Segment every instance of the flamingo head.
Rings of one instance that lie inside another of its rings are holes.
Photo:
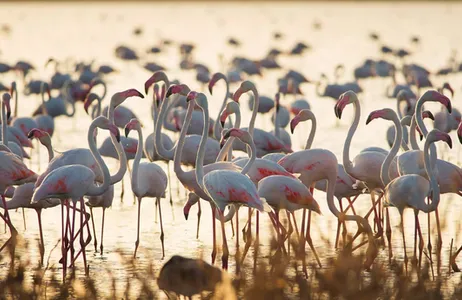
[[[239,104],[238,104],[235,102],[228,102],[225,108],[222,112],[220,116],[220,123],[223,129],[226,120],[228,116],[239,111]]]
[[[9,119],[11,115],[11,109],[10,105],[11,95],[8,93],[4,93],[2,96],[2,101],[5,105],[7,110],[7,119]]]
[[[239,100],[242,94],[247,92],[251,90],[254,91],[256,90],[255,86],[252,82],[248,81],[243,81],[240,86],[233,95],[233,99],[235,102],[239,102]]]
[[[212,95],[214,85],[221,79],[222,79],[226,80],[226,76],[223,74],[219,72],[218,72],[214,74],[210,80],[208,85],[208,89],[211,95]]]
[[[434,118],[433,114],[429,111],[423,111],[422,113],[422,117],[423,119],[428,118],[432,120],[434,120]],[[419,134],[419,137],[422,142],[424,136],[422,132],[418,126],[417,125],[416,130]]]
[[[50,135],[46,132],[37,128],[33,128],[28,134],[28,138],[31,139],[36,138],[40,141],[42,145],[47,146],[47,145],[51,145],[51,140]]]
[[[396,118],[396,114],[392,109],[386,108],[384,109],[376,110],[370,113],[366,121],[366,125],[370,123],[371,121],[375,119],[380,118],[387,120],[392,120],[395,116]]]
[[[300,122],[306,121],[311,119],[312,121],[315,118],[313,113],[308,109],[301,109],[298,114],[291,120],[290,125],[290,129],[292,134],[293,134],[296,127]]]
[[[145,90],[145,94],[147,94],[149,89],[152,84],[160,81],[164,81],[164,84],[168,85],[169,82],[168,79],[167,75],[162,71],[157,71],[146,81],[144,86]]]
[[[179,94],[183,96],[187,96],[190,91],[191,91],[187,85],[183,84],[179,84],[175,85],[171,85],[168,89],[165,96],[167,98],[171,96],[173,94]]]
[[[452,148],[452,141],[451,137],[447,133],[440,131],[436,129],[433,129],[427,136],[426,144],[432,142],[439,141],[443,141],[447,143],[450,148]],[[459,141],[460,139],[460,135],[458,133],[459,137]]]
[[[156,83],[153,88],[154,92],[154,98],[157,106],[159,106],[159,104],[162,100],[159,88],[159,85]]]
[[[222,138],[220,142],[220,147],[223,147],[225,143],[228,138],[233,137],[240,139],[243,142],[250,145],[253,141],[252,142],[252,138],[248,132],[240,129],[234,128],[227,130],[223,130],[222,134]]]
[[[449,113],[453,112],[452,111],[452,108],[450,99],[444,95],[435,90],[428,90],[423,94],[419,100],[420,101],[435,101],[439,102],[446,107]]]
[[[141,125],[139,121],[135,118],[133,118],[126,124],[124,129],[125,135],[125,137],[128,137],[130,131],[133,130],[137,130],[141,129]]]
[[[98,95],[94,93],[89,93],[91,94],[88,94],[84,102],[84,109],[87,114],[88,114],[88,109],[94,100],[101,101],[101,99]]]
[[[441,90],[442,91],[444,91],[444,89],[450,90],[448,91],[451,93],[451,97],[454,97],[454,91],[451,85],[447,82],[445,82],[442,87]]]
[[[111,100],[111,104],[114,108],[118,106],[124,102],[127,98],[134,97],[144,98],[144,95],[137,90],[135,89],[129,89],[124,91],[115,93],[112,97]]]
[[[183,211],[184,215],[186,220],[188,220],[189,212],[192,206],[198,201],[197,198],[194,193],[188,193],[188,199],[184,206]]]
[[[343,111],[347,104],[356,103],[358,100],[356,93],[350,90],[340,95],[340,96],[334,108],[335,113],[337,118],[341,119],[341,115]]]
[[[115,125],[109,121],[109,119],[104,116],[99,116],[93,120],[92,124],[97,127],[99,128],[108,130],[111,134],[115,136],[118,142],[120,142],[120,134],[119,130],[116,125]]]

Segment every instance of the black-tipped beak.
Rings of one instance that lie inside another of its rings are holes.
[[[189,220],[188,219],[189,214],[188,213],[184,213],[185,220]]]
[[[226,121],[220,121],[221,127],[224,128],[225,122]]]
[[[28,134],[28,136],[27,134],[28,139],[32,139],[34,137],[34,133],[32,129]]]
[[[428,111],[427,114],[429,119],[433,120],[434,122],[435,119],[433,114],[431,113],[433,112]]]
[[[166,93],[166,96],[164,97],[168,98],[172,95],[172,91],[170,86]]]
[[[126,128],[124,129],[125,137],[128,137],[130,130],[129,128]]]
[[[208,85],[208,88],[210,95],[213,95],[212,90],[213,92],[213,89],[211,85]]]
[[[462,144],[462,136],[460,135],[458,135],[459,142]]]
[[[371,115],[369,115],[366,121],[366,125],[367,125],[373,120]]]
[[[116,137],[115,135],[117,142],[120,142],[120,132],[117,132]]]
[[[338,115],[337,104],[339,103],[336,103],[334,107],[334,112],[336,117],[339,118]]]
[[[446,140],[446,142],[451,150],[452,148],[452,140],[449,136],[449,139]]]
[[[420,141],[424,140],[423,139],[423,134],[419,132]]]
[[[7,119],[10,119],[11,113],[11,111],[7,111]]]
[[[452,106],[451,101],[449,101],[447,107],[448,112],[451,113],[452,111]]]

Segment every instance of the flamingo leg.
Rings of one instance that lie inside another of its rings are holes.
[[[289,211],[286,210],[286,214],[289,225],[289,227],[286,238],[288,242],[287,249],[288,255],[290,258],[290,246],[291,236],[294,230],[293,227],[291,220],[291,216],[289,212]]]
[[[235,218],[236,220],[236,252],[235,256],[236,264],[236,273],[239,274],[240,272],[240,256],[239,237],[239,219],[238,210],[236,210]]]
[[[166,162],[167,167],[168,179],[169,191],[170,205],[173,206],[172,191],[172,185],[171,174],[169,161]]]
[[[197,222],[196,239],[200,238],[199,237],[200,220],[202,212],[201,211],[201,202],[199,198],[198,203],[198,207],[197,218]]]
[[[136,258],[136,255],[139,244],[140,238],[139,239],[140,233],[140,214],[141,202],[142,198],[138,198],[138,213],[137,230],[137,241],[136,239],[135,245],[134,258]]]
[[[357,199],[358,199],[359,195],[356,195],[351,201],[350,197],[345,198],[348,200],[349,204],[345,210],[345,213],[351,208],[353,214],[356,215],[356,212],[353,205]]]
[[[67,254],[66,252],[67,248],[65,236],[65,232],[67,232],[65,223],[64,218],[64,206],[63,202],[61,202],[61,206],[62,224],[62,234],[61,245],[63,264],[63,282],[65,282],[66,276],[66,268],[67,264],[66,260],[67,258]],[[63,201],[66,202],[66,200]]]
[[[256,240],[260,239],[259,238],[259,216],[260,212],[258,210],[256,213]]]
[[[404,260],[404,262],[406,274],[407,277],[408,270],[407,266],[408,262],[408,259],[406,251],[405,235],[404,228],[404,221],[403,214],[402,212],[400,213],[401,219],[401,225],[400,223],[402,235],[403,241]]]
[[[155,218],[154,220],[157,225],[158,222],[158,203],[159,202],[155,201]]]
[[[336,236],[334,246],[337,250],[338,247],[339,239],[341,223],[340,220],[338,220],[337,225]],[[343,213],[343,209],[341,203],[341,199],[342,201],[341,197],[339,200],[340,212]]]
[[[216,253],[217,252],[216,247],[216,217],[215,219],[216,213],[215,208],[213,203],[211,201],[210,204],[212,212],[212,218],[213,236],[213,243],[211,257],[212,261],[212,265],[215,263]]]
[[[437,209],[436,207],[435,212],[436,221],[438,238],[437,245],[437,266],[438,274],[440,274],[441,264],[441,259],[442,241],[442,237],[440,223],[439,218],[438,207]]]
[[[131,180],[132,176],[132,173],[130,165],[130,163],[127,163],[127,168],[130,176],[129,177],[130,183],[132,179]],[[133,204],[137,203],[136,202],[137,197],[136,196],[134,192],[132,192],[133,198]]]
[[[162,216],[161,207],[160,198],[156,198],[158,199],[156,201],[158,202],[159,210],[160,225],[161,233],[160,237],[162,248],[162,258],[163,260],[165,256],[164,239],[164,232],[163,227]]]
[[[86,245],[84,239],[83,229],[85,225],[84,221],[84,217],[85,205],[83,197],[81,198],[80,199],[81,206],[80,221],[81,232],[80,235],[80,243],[82,254],[84,264],[85,274],[88,275],[88,267],[86,259],[86,255],[85,248]]]
[[[224,216],[222,211],[220,210],[218,210],[219,216],[220,214],[220,219],[222,232],[223,246],[222,245],[223,250],[222,259],[222,268],[226,270],[228,269],[228,262],[229,252],[227,243],[225,227],[224,220]]]
[[[312,211],[310,210],[308,210],[308,217],[306,233],[306,241],[310,247],[313,253],[320,268],[322,267],[319,257],[314,247],[310,234],[311,217]]]
[[[242,264],[251,245],[252,238],[251,235],[251,227],[252,209],[250,208],[249,207],[248,214],[247,230],[244,234],[244,231],[243,233],[245,244],[244,250],[242,255],[241,264]]]
[[[85,217],[84,226],[86,226],[87,230],[88,237],[86,243],[85,241],[85,246],[87,246],[91,241],[92,237],[90,233],[89,225],[90,219],[90,214],[86,213],[85,209],[83,210],[76,208],[74,210],[80,213],[83,213]],[[73,237],[72,236],[69,243],[69,239],[68,241],[68,245],[69,247],[67,247],[66,252],[69,251],[70,248],[69,244],[74,242],[79,236],[84,229],[83,227],[80,227],[77,231]],[[72,267],[79,256],[82,252],[82,249],[80,249],[72,260],[70,266],[71,267]],[[68,230],[70,233],[70,226],[68,223]],[[63,258],[61,258],[59,262],[61,263],[63,262]]]
[[[95,228],[93,212],[93,209],[90,205],[91,224],[92,222],[93,235],[95,238],[94,242],[95,254],[97,251],[97,241]]]
[[[76,202],[72,201],[73,209],[72,224],[70,234],[71,238],[70,247],[71,257],[71,261],[74,261],[75,259],[75,255],[74,240],[75,242],[74,233],[75,227],[76,209]]]
[[[414,210],[415,218],[414,239],[413,257],[410,263],[414,266],[417,266],[418,261],[417,256],[417,241],[418,229],[417,231],[418,223],[418,211],[416,210]]]
[[[392,252],[392,245],[391,240],[392,242],[391,231],[391,219],[390,221],[389,210],[387,206],[386,209],[386,223],[387,221],[386,230],[386,235],[388,243],[388,247],[389,261],[390,265],[391,263],[391,259],[393,255]]]
[[[40,251],[41,261],[41,265],[43,265],[44,255],[44,242],[42,226],[41,217],[41,210],[39,207],[36,211],[38,219],[39,226],[40,242]]]
[[[23,223],[24,229],[26,232],[27,228],[26,223],[25,211],[24,207],[20,208],[22,209]]]
[[[423,251],[424,245],[424,241],[421,230],[420,223],[418,218],[416,218],[417,226],[417,230],[419,237],[419,252],[418,265],[419,269],[421,268],[421,264]]]
[[[347,236],[348,233],[346,225],[346,221],[343,221],[342,228],[343,228],[342,232],[342,236],[343,244],[344,245],[346,244]],[[340,210],[344,212],[342,202],[343,199],[341,198],[339,202]]]
[[[106,208],[104,207],[101,209],[103,210],[102,215],[102,222],[101,235],[101,239],[100,252],[102,256],[103,254],[103,240],[104,228],[105,216],[105,212]],[[95,235],[95,239],[96,241],[96,237]]]
[[[121,202],[123,202],[124,192],[124,186],[125,186],[124,182],[124,178],[122,178],[121,183],[121,192],[120,196]]]
[[[428,239],[427,248],[430,260],[432,265],[433,265],[432,252],[431,234],[431,222],[430,213],[427,214],[428,233]],[[427,205],[430,205],[430,200],[427,196]]]
[[[306,220],[306,209],[303,209],[302,220],[300,230],[300,235],[299,244],[300,250],[299,248],[302,258],[302,268],[306,278],[308,277],[306,260],[305,243],[305,236],[304,232]]]

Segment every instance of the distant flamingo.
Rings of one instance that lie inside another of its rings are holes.
[[[89,128],[87,138],[91,153],[96,161],[103,174],[103,183],[99,185],[95,183],[96,181],[96,176],[92,169],[82,165],[69,165],[58,168],[50,172],[37,187],[34,192],[32,199],[32,204],[50,198],[58,198],[62,200],[70,199],[75,203],[80,201],[81,214],[80,221],[81,230],[84,226],[84,220],[85,206],[83,198],[86,195],[94,196],[103,194],[109,188],[110,182],[110,173],[100,154],[98,153],[93,135],[96,128],[109,130],[115,137],[118,140],[120,136],[117,128],[110,120],[100,115],[98,118],[94,119]],[[88,272],[85,251],[85,245],[82,229],[80,236],[80,243],[82,250],[82,254],[86,273]],[[62,246],[62,254],[64,259],[63,266],[63,281],[65,281],[66,267],[66,255],[65,244],[63,241]],[[65,233],[64,214],[62,217],[62,240],[64,240]]]
[[[456,130],[461,120],[461,114],[456,108],[452,108],[451,114],[449,113],[441,106],[441,111],[435,114],[435,122],[434,124],[435,128],[447,133],[453,130]],[[441,94],[446,88],[451,93],[451,97],[454,98],[454,91],[449,83],[444,83],[442,87],[438,90]]]
[[[50,116],[49,116],[47,111],[46,108],[44,96],[45,91],[45,87],[46,85],[48,95],[50,95],[49,86],[44,84],[42,84],[41,88],[42,110],[42,114],[38,115],[35,116],[34,119],[37,125],[37,128],[48,133],[51,136],[53,136],[55,126],[54,123],[54,119]]]
[[[165,193],[168,182],[166,174],[161,167],[154,163],[140,163],[141,158],[143,151],[143,138],[140,124],[137,119],[132,119],[125,127],[125,134],[127,137],[130,130],[136,130],[139,137],[137,151],[133,164],[132,179],[131,179],[133,191],[138,198],[138,217],[137,238],[135,248],[134,256],[136,259],[136,254],[139,243],[140,220],[141,204],[142,197],[155,197],[159,208],[159,212],[161,232],[160,238],[162,245],[162,258],[165,258],[164,241],[164,236],[162,220],[162,216],[160,198],[165,198]]]
[[[213,88],[215,85],[219,80],[223,80],[225,83],[225,95],[221,106],[218,112],[218,115],[215,123],[214,124],[213,132],[215,140],[220,140],[221,138],[221,132],[223,128],[223,125],[219,122],[218,121],[219,117],[226,105],[228,97],[229,97],[229,83],[227,78],[223,73],[217,72],[212,77],[208,85],[208,90],[212,96]]]

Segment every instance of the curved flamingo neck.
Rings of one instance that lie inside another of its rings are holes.
[[[395,137],[392,148],[387,155],[381,166],[381,174],[380,174],[382,182],[386,187],[391,180],[389,174],[389,170],[392,162],[399,150],[401,144],[402,138],[402,130],[400,122],[396,114],[393,114],[393,116],[392,120],[394,124],[395,128]]]
[[[311,149],[313,141],[314,141],[315,134],[317,129],[317,122],[316,118],[314,114],[312,114],[311,118],[312,124],[309,136],[306,143],[305,148],[306,149]]]
[[[435,141],[427,139],[424,146],[424,164],[427,175],[429,179],[432,193],[432,200],[430,205],[424,203],[424,207],[423,211],[427,213],[435,210],[438,206],[440,198],[440,190],[434,171],[433,163],[430,163],[429,148],[433,145]],[[431,148],[430,151],[431,153]]]
[[[162,141],[161,136],[162,132],[162,128],[164,123],[164,119],[166,119],[166,115],[168,110],[167,105],[168,107],[168,98],[164,98],[161,104],[160,111],[157,117],[156,123],[154,127],[155,128],[154,133],[154,142],[155,148],[158,154],[165,159],[172,160],[174,157],[176,152],[175,149],[175,145],[173,148],[166,150]],[[181,141],[178,141],[178,145],[179,143]],[[189,122],[188,125],[189,128]],[[192,116],[192,111],[191,114]]]
[[[255,122],[257,116],[259,104],[259,95],[257,90],[255,86],[253,84],[251,90],[252,92],[254,97],[254,101],[252,114],[251,119],[249,125],[248,131],[251,137],[253,138],[253,134],[254,130]]]
[[[97,196],[102,194],[109,188],[110,180],[110,175],[109,171],[100,154],[97,149],[96,143],[93,137],[93,133],[96,128],[95,121],[90,126],[88,131],[87,138],[89,145],[90,150],[92,154],[102,171],[103,175],[103,182],[101,185],[97,185],[94,183],[91,184],[86,194],[86,195],[91,196]]]
[[[196,178],[197,182],[201,188],[201,189],[205,191],[203,180],[204,180],[204,172],[203,165],[205,153],[207,138],[208,133],[209,117],[208,108],[206,107],[201,107],[203,112],[203,121],[204,123],[202,135],[196,159],[196,166],[195,170]]]
[[[138,126],[136,130],[138,134],[138,143],[137,150],[133,163],[132,177],[131,182],[132,186],[132,190],[136,193],[138,192],[138,173],[140,161],[142,156],[143,149],[143,144],[144,142],[141,128]]]
[[[423,121],[422,115],[423,107],[424,102],[427,102],[422,98],[417,101],[417,102],[415,110],[415,118],[418,126],[421,132],[426,139],[428,132],[428,131]],[[436,146],[432,143],[430,146],[430,157],[432,164],[432,168],[435,168],[436,162]]]
[[[412,118],[410,127],[410,131],[409,136],[411,147],[414,150],[420,150],[420,148],[417,142],[416,133],[416,129],[417,125],[415,115]]]
[[[216,161],[222,161],[224,160],[226,155],[228,155],[228,160],[231,161],[232,159],[232,146],[235,138],[234,137],[230,137],[226,142],[222,149],[220,151],[217,157]],[[234,128],[240,128],[241,119],[241,115],[240,108],[235,111],[236,117],[235,123],[233,127]]]
[[[241,171],[241,174],[246,175],[249,171],[253,164],[256,159],[256,147],[252,139],[248,145],[247,150],[249,151],[250,148],[249,157],[250,158],[244,167]]]
[[[115,148],[118,155],[119,163],[119,168],[116,174],[112,175],[110,179],[111,184],[114,184],[122,180],[124,175],[125,175],[127,168],[127,161],[126,154],[120,143],[117,140],[111,133],[110,135],[111,141]],[[111,100],[111,102],[108,109],[108,118],[111,123],[114,124],[114,110],[115,108]]]
[[[226,105],[229,93],[229,83],[226,77],[225,76],[219,77],[224,80],[226,89],[226,92],[221,106],[218,112],[218,115],[216,119],[217,120],[214,125],[214,136],[216,140],[220,140],[221,136],[220,137],[222,128],[220,122],[218,122],[220,116]]]
[[[15,104],[15,108],[14,113],[16,119],[18,116],[18,94],[16,84],[14,86],[13,92],[14,90]]]
[[[1,116],[2,126],[1,130],[2,136],[2,142],[7,148],[8,146],[8,135],[7,124],[6,105],[2,100],[1,102]]]
[[[176,148],[174,151],[174,171],[181,181],[185,173],[181,166],[181,159],[182,153],[184,146],[187,130],[190,124],[192,118],[192,114],[194,110],[195,101],[191,100],[188,104],[188,107],[183,126],[182,127]],[[158,138],[156,134],[156,144],[159,140],[159,136]],[[158,144],[159,149],[162,148],[161,144]],[[160,118],[157,125],[159,126]],[[158,153],[162,156],[160,152]],[[197,162],[197,157],[196,160]],[[197,169],[197,164],[196,167]]]
[[[48,159],[49,163],[54,157],[54,154],[53,149],[51,143],[51,139],[50,142],[45,143],[44,145],[47,149],[48,155],[49,161]]]
[[[347,173],[351,173],[353,167],[352,163],[350,159],[350,154],[349,154],[352,138],[358,126],[360,120],[360,116],[361,112],[360,105],[358,101],[354,101],[353,104],[355,112],[354,115],[354,119],[352,123],[348,132],[348,134],[344,144],[343,153],[343,164]]]

